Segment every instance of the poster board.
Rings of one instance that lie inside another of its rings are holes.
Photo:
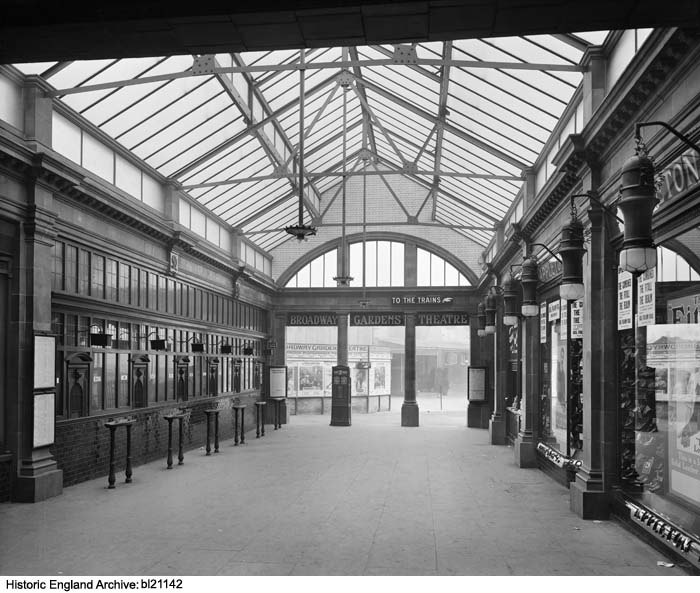
[[[33,418],[33,446],[34,448],[52,445],[54,441],[55,413],[55,393],[42,393],[34,395]]]
[[[468,393],[468,399],[470,402],[475,401],[486,401],[486,367],[476,367],[470,366],[468,369],[468,385],[467,389]]]
[[[269,366],[269,375],[270,397],[287,397],[287,366]]]
[[[38,335],[34,337],[34,389],[51,389],[55,388],[55,336],[46,336]]]

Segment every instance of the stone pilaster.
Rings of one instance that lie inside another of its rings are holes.
[[[496,316],[496,331],[493,341],[494,360],[493,364],[494,372],[493,411],[489,423],[489,433],[491,445],[506,445],[506,430],[505,401],[507,393],[508,351],[508,334],[507,327],[503,325],[502,320],[503,304],[500,296]]]
[[[615,323],[616,285],[616,266],[615,255],[610,245],[605,220],[605,212],[596,200],[592,200],[588,215],[591,222],[590,242],[587,254],[584,258],[584,281],[583,340],[584,348],[583,371],[583,463],[570,487],[570,508],[584,519],[606,518],[609,514],[610,488],[614,480],[616,465],[617,432],[616,423],[616,327]]]
[[[467,426],[471,428],[488,428],[491,414],[493,397],[493,380],[491,370],[493,367],[493,341],[491,337],[487,336],[480,338],[477,333],[477,326],[475,322],[470,325],[470,358],[469,365],[476,367],[486,367],[487,371],[486,397],[485,401],[469,401],[467,409]],[[476,322],[476,315],[472,317]]]
[[[590,121],[592,115],[605,98],[606,90],[606,78],[607,58],[601,46],[591,46],[585,52],[579,64],[585,68],[583,79],[583,89],[582,98],[584,125]]]
[[[18,317],[12,320],[19,337],[17,398],[13,403],[16,407],[19,424],[17,434],[18,474],[12,499],[23,502],[36,502],[62,493],[63,474],[49,450],[53,442],[55,412],[52,404],[48,410],[42,404],[54,402],[56,394],[54,382],[35,385],[36,369],[40,365],[54,365],[55,346],[48,351],[36,350],[41,339],[51,340],[51,302],[53,250],[56,236],[54,228],[55,219],[52,188],[43,184],[41,162],[38,158],[27,179],[28,215],[23,225],[23,242],[20,248],[20,275],[19,294],[13,295],[19,307]]]
[[[522,357],[522,366],[521,375],[522,379],[521,416],[521,423],[519,433],[514,444],[515,463],[520,467],[536,467],[535,421],[539,397],[539,366],[540,362],[539,323],[539,316],[531,318],[522,318],[520,328],[522,332],[521,342],[523,350],[527,355]]]
[[[416,361],[416,315],[413,313],[406,313],[405,318],[405,364],[404,399],[401,410],[401,426],[415,427],[419,426],[419,408],[416,399],[416,377],[415,373]]]
[[[24,125],[24,132],[28,141],[44,145],[36,148],[43,151],[43,147],[51,147],[52,141],[52,99],[45,96],[50,86],[38,76],[28,76],[23,87]]]

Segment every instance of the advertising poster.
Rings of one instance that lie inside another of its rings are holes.
[[[578,301],[572,301],[571,306],[571,338],[575,340],[583,338],[583,299],[579,299]]]
[[[632,273],[625,271],[618,271],[618,330],[632,329],[632,321]]]
[[[551,332],[551,401],[550,419],[552,435],[556,438],[557,443],[565,450],[567,441],[566,385],[566,334],[561,334],[565,337],[561,340],[557,325],[552,325]]]
[[[299,395],[323,395],[324,389],[323,365],[299,365]]]
[[[560,320],[561,326],[560,330],[562,338],[565,340],[568,333],[568,301],[563,298],[560,302],[560,307],[561,315]]]
[[[546,303],[541,303],[540,308],[540,343],[547,343],[547,321],[548,309]]]
[[[638,279],[638,309],[637,313],[638,317],[637,321],[639,327],[655,325],[655,293],[656,273],[656,269],[651,269],[640,275]]]
[[[549,303],[548,308],[548,321],[557,321],[560,317],[560,300],[556,300]]]
[[[664,431],[663,418],[668,417],[666,431],[668,455],[668,491],[700,507],[700,325],[691,324],[650,325],[647,330],[647,365],[654,369],[655,404],[659,432]]]
[[[374,392],[384,392],[386,387],[386,366],[378,366],[374,368],[374,381],[373,388]]]

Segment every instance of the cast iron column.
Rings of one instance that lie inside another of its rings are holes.
[[[338,315],[337,320],[337,365],[348,366],[348,313],[343,313]]]
[[[404,400],[401,411],[401,426],[414,427],[419,426],[419,409],[416,400],[415,370],[416,360],[416,317],[415,313],[405,313],[405,371]]]
[[[592,200],[588,215],[591,222],[591,232],[587,255],[584,259],[583,340],[584,353],[583,364],[583,463],[570,487],[570,508],[583,519],[605,519],[609,513],[610,487],[614,479],[616,468],[617,429],[616,424],[616,310],[617,268],[615,255],[610,245],[605,222],[605,213],[597,200]]]

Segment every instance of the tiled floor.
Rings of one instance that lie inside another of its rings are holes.
[[[166,471],[164,460],[134,468],[133,484],[124,484],[121,474],[115,490],[106,490],[106,477],[64,489],[63,495],[37,504],[0,504],[0,575],[638,575],[685,575],[679,567],[658,567],[657,561],[668,559],[612,521],[602,522],[582,521],[570,511],[568,491],[538,470],[516,468],[511,448],[488,445],[488,431],[465,428],[465,413],[423,411],[419,428],[401,428],[398,409],[390,413],[354,415],[352,427],[330,427],[328,416],[291,416],[291,423],[256,440],[252,434],[245,445],[234,447],[232,441],[223,441],[220,453],[206,458],[202,449],[185,453],[185,465]]]

